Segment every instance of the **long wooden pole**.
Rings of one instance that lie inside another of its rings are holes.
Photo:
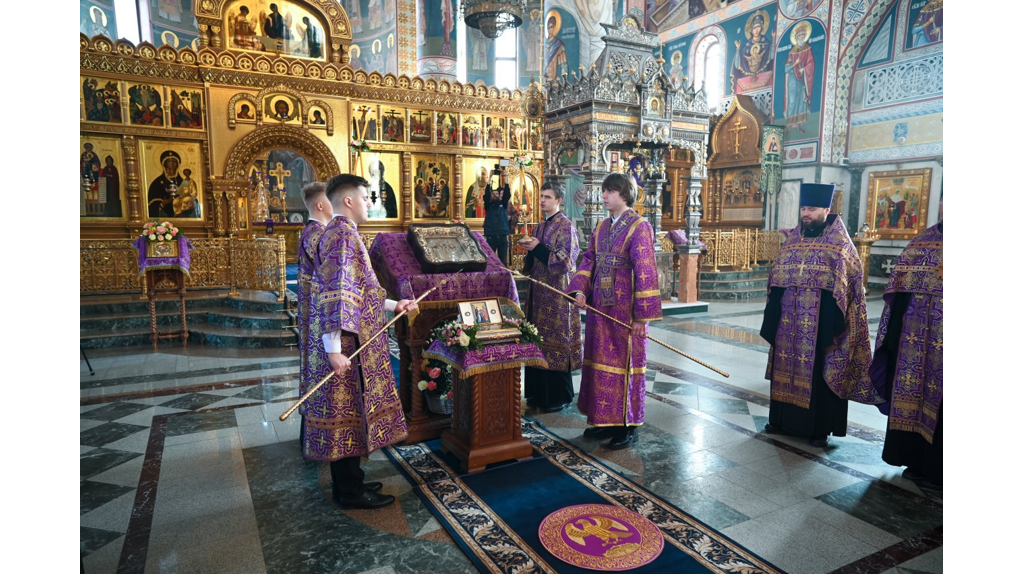
[[[687,354],[676,348],[648,334],[647,339],[659,344],[678,354],[707,368],[727,378],[731,375]],[[568,294],[547,284],[515,271],[513,273],[558,294],[567,299],[575,303],[575,298]],[[631,326],[594,308],[588,304],[585,308],[619,325],[628,329],[632,328]]]
[[[294,404],[279,417],[279,420],[284,421],[302,404],[332,378],[335,374],[332,368],[315,386],[310,389]],[[375,333],[366,339],[364,343],[349,356],[347,360],[351,361],[356,357],[375,339],[383,333],[387,332],[390,326],[407,313],[407,309],[398,314]],[[461,270],[430,289],[429,289],[412,302],[417,303],[451,279],[462,272]]]

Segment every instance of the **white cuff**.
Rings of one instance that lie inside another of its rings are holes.
[[[322,334],[322,339],[324,347],[326,353],[341,353],[341,335],[340,331],[332,331]]]
[[[384,305],[385,311],[390,312],[394,312],[396,308],[398,302],[394,300],[390,299],[386,299]]]

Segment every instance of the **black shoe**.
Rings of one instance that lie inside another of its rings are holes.
[[[928,479],[924,479],[919,483],[917,483],[919,487],[924,489],[942,492],[943,488],[941,483],[934,483]]]
[[[383,483],[378,481],[373,482],[368,482],[363,484],[364,488],[372,492],[378,492],[383,488]]]
[[[916,483],[925,480],[925,475],[921,472],[917,470],[910,467],[907,467],[902,474],[902,477],[908,480],[910,480]]]
[[[823,448],[827,448],[829,445],[827,436],[823,437],[811,437],[810,441],[810,445],[814,447]]]
[[[630,446],[636,442],[638,433],[636,426],[618,430],[618,434],[609,441],[606,446],[612,450],[618,450]]]
[[[395,501],[395,497],[391,495],[383,495],[364,488],[362,492],[356,495],[336,497],[334,500],[344,509],[375,509],[384,507],[390,505]]]
[[[781,429],[775,426],[768,422],[763,429],[763,433],[768,434],[784,434]]]
[[[621,427],[609,426],[605,426],[601,427],[589,427],[583,431],[583,436],[587,438],[597,439],[601,439],[613,436]]]
[[[563,404],[550,407],[545,407],[540,410],[546,413],[552,413],[561,411],[568,407],[572,402],[568,402]]]

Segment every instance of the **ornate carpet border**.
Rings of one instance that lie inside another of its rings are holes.
[[[639,513],[659,527],[667,541],[713,572],[778,573],[779,569],[712,528],[621,476],[536,422],[524,420],[522,426],[523,437],[528,439],[536,450],[564,472],[612,504]],[[550,566],[464,485],[454,470],[422,444],[408,446],[389,447],[385,452],[410,480],[431,511],[449,530],[471,558],[487,572],[551,572]]]

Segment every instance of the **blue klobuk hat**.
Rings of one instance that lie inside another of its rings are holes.
[[[831,207],[835,184],[806,183],[802,183],[800,190],[800,206],[827,208]]]

